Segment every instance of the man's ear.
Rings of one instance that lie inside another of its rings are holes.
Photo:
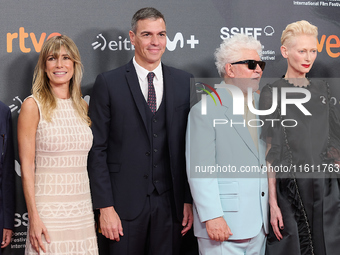
[[[285,58],[288,58],[288,50],[286,46],[282,45],[280,48],[282,56]]]
[[[228,77],[233,78],[235,77],[233,65],[232,65],[229,63],[228,62],[225,66],[225,73]]]
[[[134,32],[130,30],[129,32],[130,40],[131,44],[134,45],[135,45],[135,36]]]

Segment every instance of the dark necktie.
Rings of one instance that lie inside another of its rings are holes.
[[[156,96],[154,87],[153,83],[153,79],[155,75],[153,72],[149,72],[147,76],[148,80],[148,98],[147,102],[150,108],[152,113],[155,113],[156,111]]]

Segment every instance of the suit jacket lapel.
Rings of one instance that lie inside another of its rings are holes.
[[[163,99],[165,99],[166,107],[166,118],[167,132],[171,132],[171,126],[174,110],[174,99],[175,93],[174,89],[176,88],[175,83],[175,81],[169,69],[164,65],[162,65],[163,75],[163,83],[165,95],[165,98],[163,95]]]
[[[129,87],[136,105],[143,121],[145,129],[147,130],[147,123],[145,109],[144,104],[145,99],[141,91],[140,86],[135,68],[134,68],[132,60],[127,64],[126,73],[126,75],[127,83]]]
[[[232,127],[236,130],[240,137],[256,157],[258,158],[259,154],[259,153],[254,143],[248,130],[247,123],[245,123],[245,127],[243,124],[245,121],[242,115],[234,115],[233,112],[232,101],[233,103],[232,98],[228,91],[225,90],[227,89],[222,89],[217,92],[220,94],[224,94],[223,98],[227,98],[223,100],[222,99],[222,104],[227,108],[224,114],[228,118],[229,122],[228,125],[231,125],[231,121],[233,122]]]
[[[260,159],[264,159],[265,158],[266,148],[266,144],[261,138],[261,128],[258,128],[257,131],[258,142],[259,156]],[[254,94],[255,108],[258,109],[259,109],[259,94],[255,93]],[[260,119],[260,118],[257,114],[256,117],[259,121]]]

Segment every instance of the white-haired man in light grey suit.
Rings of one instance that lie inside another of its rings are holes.
[[[215,52],[216,65],[219,72],[224,81],[215,87],[221,87],[215,91],[220,96],[221,104],[216,106],[211,97],[207,96],[206,100],[202,100],[191,109],[188,121],[186,150],[188,178],[194,202],[194,232],[198,239],[200,253],[206,255],[230,254],[234,255],[243,254],[265,254],[266,235],[268,231],[268,188],[266,174],[263,170],[265,163],[265,142],[260,139],[259,119],[251,110],[257,108],[259,96],[256,92],[259,88],[259,84],[265,64],[260,58],[261,50],[261,43],[253,38],[242,34],[238,34],[225,40]],[[234,113],[241,110],[237,106],[244,106],[243,114],[238,115]],[[202,109],[206,109],[207,113],[202,115]],[[247,99],[250,96],[250,107]],[[252,168],[252,172],[244,173]]]

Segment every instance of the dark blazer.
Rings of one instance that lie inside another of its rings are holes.
[[[2,241],[3,228],[13,229],[14,225],[15,196],[15,181],[14,158],[14,152],[12,130],[12,123],[11,112],[8,106],[1,102],[0,103],[0,137],[1,141],[0,148],[1,161],[0,162],[0,236]]]
[[[114,70],[100,74],[96,79],[91,97],[89,110],[92,123],[92,129],[94,137],[94,143],[89,155],[88,167],[94,208],[102,208],[110,206],[114,206],[118,214],[122,219],[131,220],[137,217],[142,210],[147,197],[148,185],[148,174],[152,163],[150,153],[151,148],[150,139],[148,135],[145,108],[145,100],[140,88],[138,78],[132,60],[128,64]],[[166,117],[167,137],[169,149],[170,166],[177,217],[181,222],[183,217],[183,204],[192,202],[186,175],[185,158],[185,136],[188,114],[190,106],[190,79],[194,76],[186,72],[170,67],[162,65],[166,108]]]

